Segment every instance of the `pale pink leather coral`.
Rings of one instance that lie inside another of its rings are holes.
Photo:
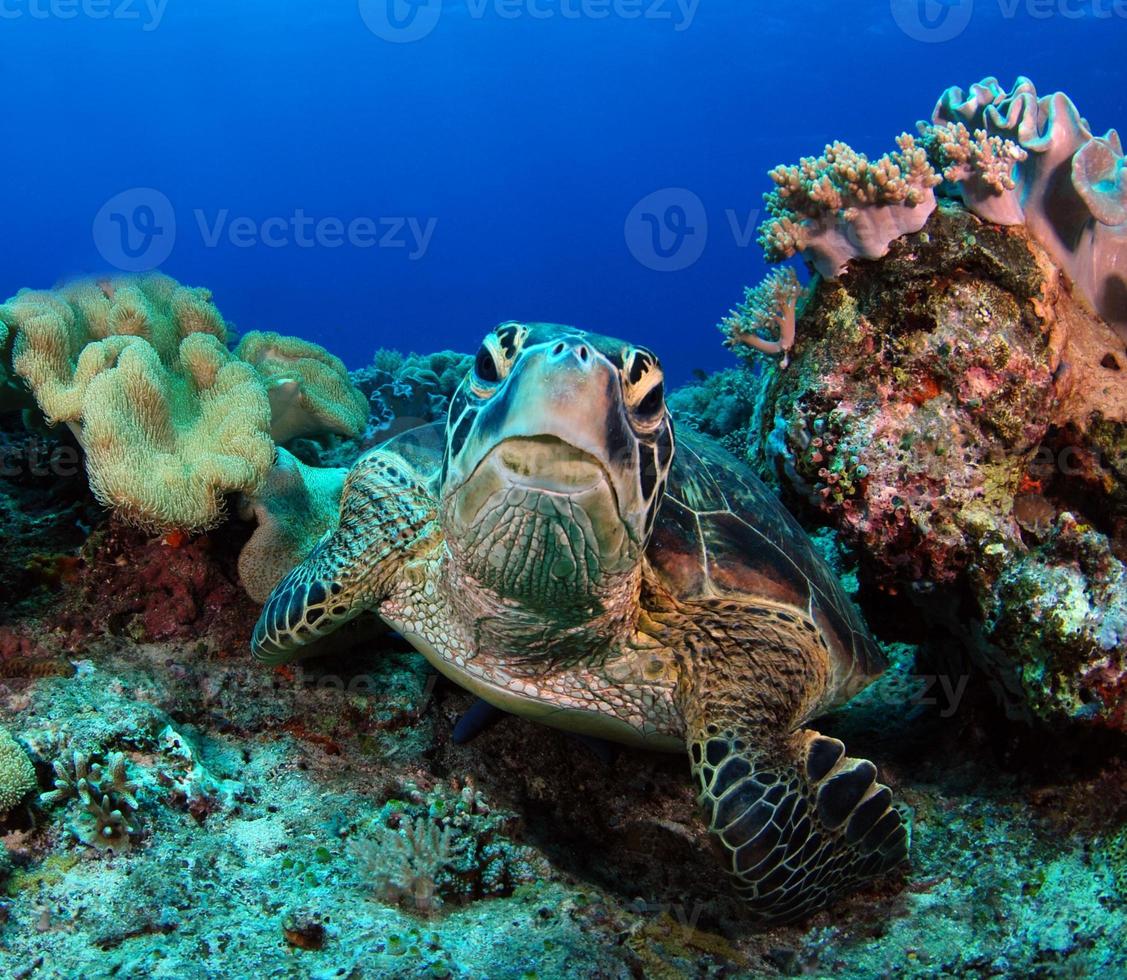
[[[963,195],[966,205],[983,219],[1005,224],[1023,223],[1069,277],[1090,306],[1127,337],[1127,181],[1122,145],[1114,129],[1099,138],[1065,93],[1039,96],[1032,81],[1020,76],[1010,93],[992,76],[964,91],[956,86],[945,90],[932,115],[933,125],[957,124],[1016,144],[1026,155],[1014,161],[1013,188],[999,192],[1005,203],[978,195]]]

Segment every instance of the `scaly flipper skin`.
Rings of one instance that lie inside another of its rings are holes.
[[[723,848],[725,865],[755,916],[770,922],[791,921],[826,905],[839,895],[892,868],[907,858],[909,835],[900,813],[891,807],[891,790],[875,781],[877,770],[871,762],[846,757],[842,742],[804,729],[768,749],[735,727],[709,724],[690,740],[690,757],[709,827]]]
[[[427,534],[435,519],[434,500],[423,479],[399,456],[376,448],[360,459],[349,474],[342,497],[339,529],[323,538],[304,562],[283,579],[270,595],[253,633],[252,652],[259,661],[278,665],[309,654],[306,645],[329,634],[364,611],[375,607],[393,591],[417,542]]]

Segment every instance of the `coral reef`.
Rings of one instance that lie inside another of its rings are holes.
[[[1127,629],[1121,610],[1123,531],[1122,485],[1095,445],[1113,448],[1125,435],[1124,388],[1104,362],[1120,346],[1113,332],[1073,300],[1054,264],[1024,227],[984,224],[957,204],[943,204],[920,233],[896,241],[881,262],[854,264],[839,281],[820,281],[803,312],[789,370],[762,373],[757,394],[763,403],[746,450],[767,476],[858,551],[863,582],[956,632],[992,677],[1012,714],[1123,728],[1122,677],[1127,660]],[[1091,456],[1085,479],[1074,478]]]
[[[821,273],[793,323],[786,305],[789,279],[769,278],[722,325],[730,345],[778,351],[787,339],[789,370],[759,369],[741,383],[723,382],[737,407],[727,412],[751,462],[784,493],[798,496],[809,520],[832,526],[858,555],[866,590],[950,630],[988,673],[1011,715],[1127,729],[1123,707],[1127,628],[1123,615],[1123,562],[1127,555],[1127,388],[1121,380],[1127,305],[1127,183],[1122,148],[1114,130],[1099,138],[1063,92],[1040,98],[1030,80],[1020,77],[1011,93],[989,77],[969,90],[947,89],[916,141],[901,136],[901,153],[872,164],[840,143],[794,167],[776,168],[761,243],[772,262],[799,252]],[[690,423],[707,429],[701,386],[680,397]],[[914,226],[887,219],[889,205],[926,211]],[[881,226],[881,235],[848,235],[869,211]],[[948,200],[932,212],[932,188]]]
[[[908,133],[897,138],[898,150],[872,161],[840,141],[826,147],[822,156],[803,158],[798,165],[777,167],[769,173],[777,188],[764,196],[770,217],[763,223],[759,240],[769,261],[779,261],[800,253],[825,278],[834,278],[855,258],[878,258],[886,254],[889,243],[907,233],[920,230],[935,207],[934,187],[942,181],[928,163],[927,154]]]
[[[985,143],[1001,137],[1014,159],[1013,187],[1001,186],[984,195],[979,184],[962,195],[967,207],[987,220],[1008,224],[1024,223],[1095,309],[1127,339],[1127,218],[1127,183],[1122,146],[1114,129],[1102,137],[1096,136],[1071,100],[1062,91],[1040,97],[1030,79],[1020,76],[1009,93],[992,76],[964,90],[955,86],[943,92],[931,117],[934,124],[955,123],[981,132]],[[1015,144],[1024,155],[1014,154]]]

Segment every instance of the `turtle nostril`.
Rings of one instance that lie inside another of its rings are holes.
[[[555,345],[552,351],[553,355],[557,356],[563,352],[565,347],[564,343],[560,342]]]
[[[583,345],[578,348],[578,355],[581,362],[586,362],[590,357],[589,350],[587,346]]]

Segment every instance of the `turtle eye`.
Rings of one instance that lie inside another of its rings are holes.
[[[658,382],[642,399],[638,404],[636,410],[639,415],[648,419],[653,417],[660,413],[664,406],[664,382]]]
[[[494,356],[488,346],[483,345],[476,356],[474,366],[474,370],[478,379],[486,383],[492,384],[500,381],[500,376]]]

